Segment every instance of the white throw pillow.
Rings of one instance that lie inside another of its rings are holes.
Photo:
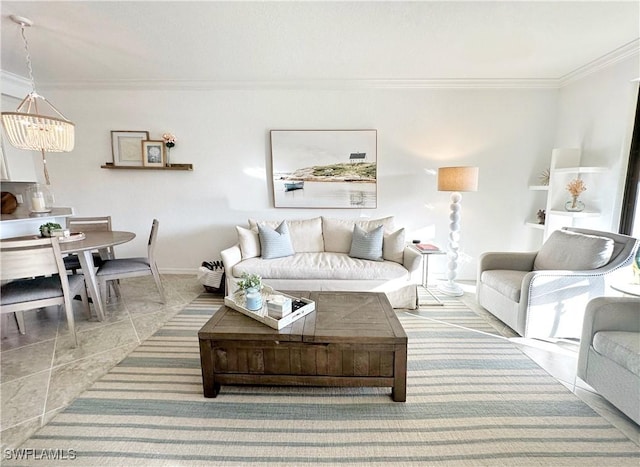
[[[366,231],[355,224],[352,236],[352,241],[349,254],[350,257],[376,261],[383,261],[383,251],[382,253],[384,229],[382,225],[370,231]]]
[[[534,262],[534,270],[590,270],[599,268],[605,265],[610,261],[614,247],[614,241],[609,238],[556,229],[545,242],[538,253]]]
[[[383,240],[383,260],[392,261],[403,265],[405,244],[405,229],[402,228],[392,233],[385,233]]]
[[[286,220],[294,251],[298,253],[307,252],[320,252],[324,251],[324,244],[322,232],[322,222],[320,217],[301,220]],[[279,226],[282,221],[258,221],[253,219],[249,219],[249,227],[257,229],[257,225],[269,226],[274,229]]]
[[[236,226],[238,237],[238,242],[240,247],[242,260],[260,256],[261,252],[260,243],[257,228],[255,230],[242,227]]]
[[[267,226],[258,225],[258,233],[259,235],[263,259],[271,259],[295,255],[292,245],[286,221],[283,221],[275,230]]]
[[[384,232],[389,233],[394,231],[394,216],[372,220],[361,220],[355,221],[351,219],[339,219],[329,218],[322,216],[322,232],[324,239],[324,251],[349,254],[351,246],[354,224],[365,230],[369,231],[381,225],[383,226]]]

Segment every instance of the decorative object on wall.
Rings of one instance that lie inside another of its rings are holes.
[[[41,151],[44,175],[47,186],[50,182],[46,162],[45,152],[68,152],[74,149],[75,125],[65,117],[45,98],[37,93],[34,80],[28,44],[25,34],[25,28],[32,26],[33,22],[27,18],[11,15],[10,19],[20,26],[25,49],[27,66],[32,90],[21,102],[15,112],[2,112],[2,122],[10,144],[19,149]],[[41,113],[43,109],[37,105],[39,100],[54,111],[56,116],[48,116]]]
[[[567,201],[565,205],[565,209],[570,212],[580,212],[584,210],[585,206],[583,202],[578,199],[580,194],[587,190],[583,180],[581,178],[577,178],[570,181],[566,188],[571,196],[571,200]]]
[[[1,214],[12,214],[16,210],[18,206],[17,199],[11,192],[1,191]]]
[[[438,169],[438,191],[447,191],[451,192],[450,219],[450,228],[448,248],[448,265],[447,282],[439,285],[440,291],[451,296],[459,296],[463,295],[463,290],[455,281],[457,274],[457,266],[460,232],[461,204],[461,196],[460,192],[471,191],[477,191],[478,185],[478,175],[479,171],[478,167],[443,167]]]
[[[162,136],[164,142],[167,149],[166,152],[166,165],[169,166],[171,165],[170,158],[170,154],[171,150],[175,145],[175,143],[176,139],[174,135],[170,133],[164,133]]]
[[[548,168],[541,172],[541,173],[538,178],[539,178],[540,184],[544,186],[548,186],[550,181],[550,169]]]
[[[542,209],[539,209],[537,213],[537,218],[538,224],[543,225],[545,224],[546,214],[546,210]]]
[[[143,166],[141,147],[141,142],[149,139],[149,131],[131,131],[121,130],[119,131],[111,131],[111,139],[113,160],[113,164],[117,166]]]
[[[142,148],[143,166],[148,167],[160,167],[164,166],[164,141],[158,141],[148,140],[146,141],[142,141]]]
[[[272,179],[275,207],[300,208],[377,208],[377,130],[271,130]]]

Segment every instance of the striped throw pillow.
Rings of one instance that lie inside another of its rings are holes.
[[[354,225],[352,240],[349,256],[351,257],[376,261],[383,261],[383,243],[384,227],[381,225],[369,232],[366,231],[357,225]]]
[[[282,257],[290,256],[295,253],[293,249],[289,231],[285,220],[275,229],[275,230],[267,226],[258,225],[258,233],[260,241],[261,251],[263,259],[272,259]]]

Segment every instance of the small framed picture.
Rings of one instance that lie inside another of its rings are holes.
[[[142,158],[140,146],[141,142],[149,139],[149,135],[148,131],[111,131],[111,137],[113,161],[114,165],[119,166],[142,166]]]
[[[158,141],[149,140],[145,141],[142,141],[142,158],[143,166],[148,167],[163,167],[165,158],[164,153],[164,141]]]

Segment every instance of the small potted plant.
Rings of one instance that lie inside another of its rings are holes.
[[[61,225],[57,223],[53,223],[49,222],[50,223],[42,224],[39,228],[39,230],[42,237],[49,237],[53,236],[55,230],[56,231],[61,231],[62,229]]]

